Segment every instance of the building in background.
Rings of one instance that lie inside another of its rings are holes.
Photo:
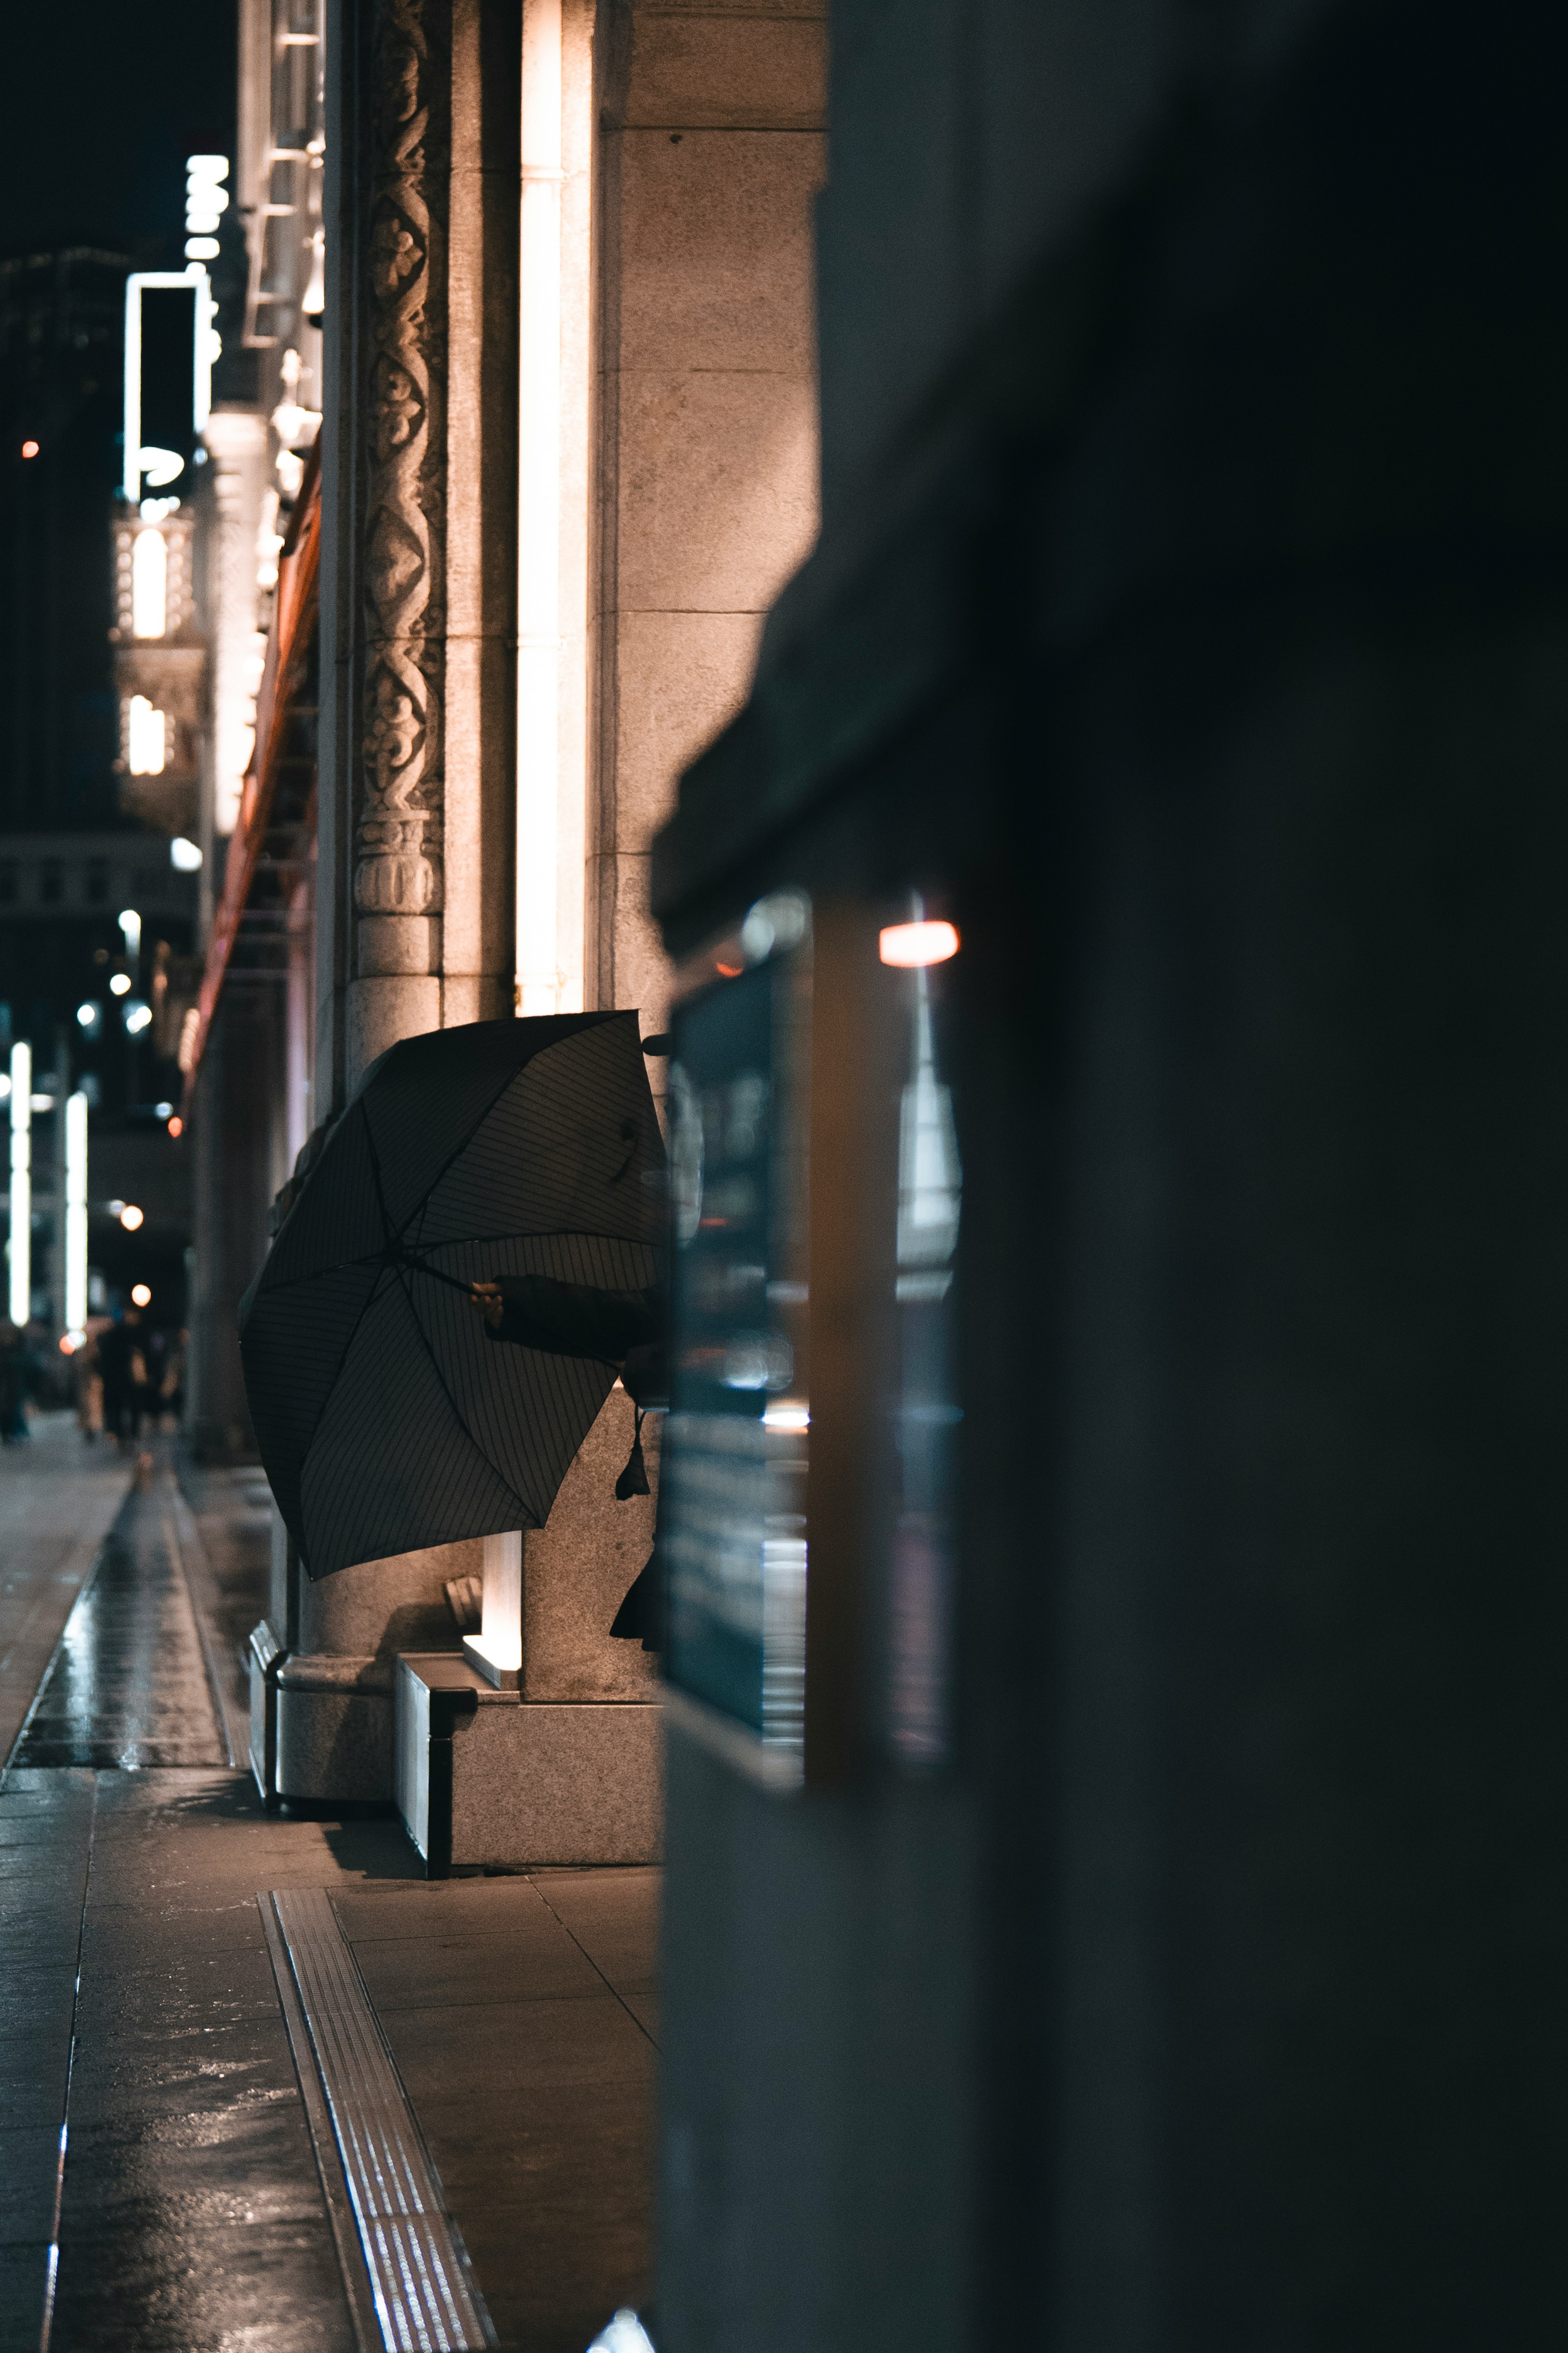
[[[121,470],[126,254],[79,248],[0,261],[0,632],[7,679],[0,738],[0,1035],[29,1046],[34,1083],[28,1249],[31,1314],[40,1338],[58,1343],[68,1332],[63,1103],[75,1089],[88,1097],[88,1252],[94,1307],[125,1303],[134,1283],[148,1285],[154,1321],[176,1330],[184,1318],[190,1155],[169,1132],[180,1088],[170,1038],[156,1018],[160,976],[197,950],[198,892],[190,869],[172,862],[169,836],[193,829],[196,762],[206,724],[195,625],[194,518],[168,516],[154,582],[142,567],[142,616],[158,601],[160,631],[169,648],[151,701],[144,695],[128,741],[129,692],[117,691],[111,642],[131,633],[132,589],[130,546],[106,545],[106,524]],[[160,722],[157,765],[181,795],[155,807],[136,798],[154,781],[150,714],[155,703],[174,714],[166,747]]]
[[[0,646],[4,649],[5,714],[0,729],[0,827],[10,832],[107,827],[115,820],[114,762],[119,747],[106,646],[112,616],[103,561],[103,516],[121,472],[122,288],[132,260],[121,253],[81,248],[0,260]]]

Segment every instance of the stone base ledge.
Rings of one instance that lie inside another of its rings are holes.
[[[398,1659],[395,1702],[395,1801],[431,1878],[466,1871],[523,1869],[531,1866],[652,1863],[663,1859],[662,1711],[657,1701],[554,1703],[524,1700],[519,1691],[497,1689],[463,1661],[447,1654],[403,1654]]]

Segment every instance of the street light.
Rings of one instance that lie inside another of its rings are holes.
[[[139,1206],[126,1203],[119,1211],[119,1220],[125,1230],[136,1232],[144,1223],[144,1213]]]
[[[84,1339],[88,1305],[88,1099],[80,1091],[68,1096],[66,1106],[66,1252],[64,1320],[74,1345]]]
[[[25,1040],[13,1045],[10,1061],[10,1191],[9,1313],[12,1323],[23,1327],[30,1321],[31,1303],[30,1226],[31,1215],[30,1130],[32,1108],[32,1047]]]

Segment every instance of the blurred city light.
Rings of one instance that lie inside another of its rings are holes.
[[[81,1029],[90,1037],[96,1037],[101,1029],[101,1007],[94,1001],[85,1000],[77,1008],[76,1018]]]
[[[150,1286],[143,1282],[138,1282],[132,1287],[131,1297],[133,1304],[142,1309],[151,1304],[153,1295]]]
[[[177,836],[173,839],[170,848],[171,862],[175,870],[184,872],[193,872],[200,870],[203,863],[203,853],[199,846],[186,838]]]
[[[907,968],[926,966],[949,959],[958,952],[961,940],[953,924],[943,921],[910,923],[884,928],[879,933],[879,959],[886,965]]]
[[[110,976],[109,986],[111,993],[118,997],[128,995],[132,986],[130,976],[124,973],[116,973]]]
[[[22,1327],[29,1322],[31,1310],[31,1193],[30,1128],[32,1111],[32,1056],[30,1044],[24,1040],[13,1045],[10,1060],[10,1219],[8,1303],[10,1321]]]
[[[141,1208],[133,1204],[126,1204],[119,1211],[119,1219],[123,1229],[129,1231],[137,1231],[144,1223],[144,1214]]]
[[[66,1106],[66,1243],[64,1321],[72,1335],[80,1333],[85,1326],[88,1310],[88,1100],[80,1091],[68,1096]]]
[[[124,1024],[127,1034],[138,1036],[150,1027],[153,1018],[152,1009],[145,1000],[132,998],[127,1001],[124,1010]]]
[[[29,459],[37,456],[39,452],[39,444],[35,440],[29,439],[23,442],[21,453],[24,459]]]

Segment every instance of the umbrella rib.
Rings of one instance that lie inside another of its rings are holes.
[[[562,1239],[618,1243],[658,1255],[661,1245],[657,1241],[577,1227],[522,1229],[503,1234],[477,1237],[458,1237],[425,1245],[426,1251],[453,1247],[486,1246],[509,1242]],[[381,1262],[382,1253],[368,1253],[325,1267],[310,1270],[267,1287],[270,1295],[302,1282],[318,1281],[324,1274]],[[440,1275],[440,1270],[421,1266],[416,1269],[450,1282],[457,1279]]]
[[[404,1268],[395,1271],[408,1307],[411,1320],[437,1379],[460,1430],[476,1452],[509,1493],[530,1522],[533,1516],[515,1487],[475,1436],[447,1383],[439,1362],[424,1329],[408,1288]]]
[[[622,1009],[613,1009],[595,1016],[582,1016],[583,1028],[536,1050],[526,1061],[508,1072],[494,1093],[483,1106],[426,1187],[416,1208],[410,1211],[408,1223],[424,1212],[429,1198],[459,1155],[470,1143],[513,1082],[544,1056],[586,1030],[626,1016]],[[391,1228],[381,1192],[379,1166],[367,1116],[366,1132],[370,1139],[373,1162],[384,1220],[390,1237]]]

